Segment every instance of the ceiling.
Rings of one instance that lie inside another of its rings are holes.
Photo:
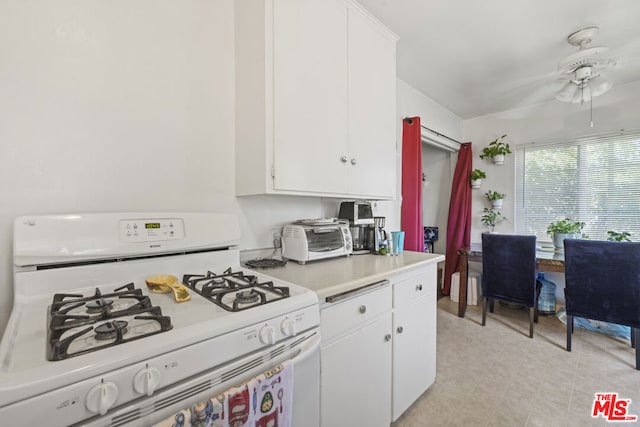
[[[397,48],[397,70],[399,78],[463,119],[467,119],[510,109],[554,100],[554,95],[563,85],[556,71],[559,60],[578,50],[567,43],[567,36],[574,31],[590,26],[598,26],[601,30],[590,46],[604,46],[611,49],[607,55],[615,58],[617,65],[608,72],[616,87],[640,79],[640,0],[563,0],[559,1],[523,0],[452,0],[357,0],[367,9],[400,37]]]

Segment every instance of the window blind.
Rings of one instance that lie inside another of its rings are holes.
[[[544,144],[533,144],[517,148],[515,153],[516,169],[516,198],[515,221],[516,232],[520,234],[535,234],[539,240],[550,241],[546,231],[550,222],[567,217],[585,222],[583,233],[593,239],[606,240],[609,230],[632,233],[631,240],[640,241],[640,131],[631,133],[587,138],[577,140]]]

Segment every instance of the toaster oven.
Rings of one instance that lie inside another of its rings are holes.
[[[353,244],[348,222],[331,219],[332,220],[302,220],[292,224],[284,225],[282,233],[282,257],[288,259],[296,261],[301,264],[311,261],[335,257],[352,255],[353,249]]]

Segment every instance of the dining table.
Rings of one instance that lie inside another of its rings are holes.
[[[536,267],[537,271],[565,272],[564,257],[564,252],[556,251],[552,248],[541,247],[536,250]],[[467,283],[469,267],[469,262],[482,262],[482,253],[480,245],[472,245],[472,247],[465,247],[458,250],[459,259],[458,270],[460,274],[460,284]],[[464,317],[467,305],[467,286],[459,286],[458,313],[458,317]]]

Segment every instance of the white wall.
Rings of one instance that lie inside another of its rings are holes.
[[[452,178],[457,155],[423,144],[423,169],[426,179],[423,185],[423,225],[434,225],[439,227],[439,239],[434,245],[436,253],[446,253],[446,229]],[[421,119],[421,124],[457,140],[461,141],[463,133],[463,120],[401,80],[398,80],[397,90],[398,94],[398,115],[401,123],[401,118],[419,116]],[[399,140],[402,141],[401,126]],[[400,165],[397,170],[402,170]],[[397,194],[401,194],[399,189]]]

